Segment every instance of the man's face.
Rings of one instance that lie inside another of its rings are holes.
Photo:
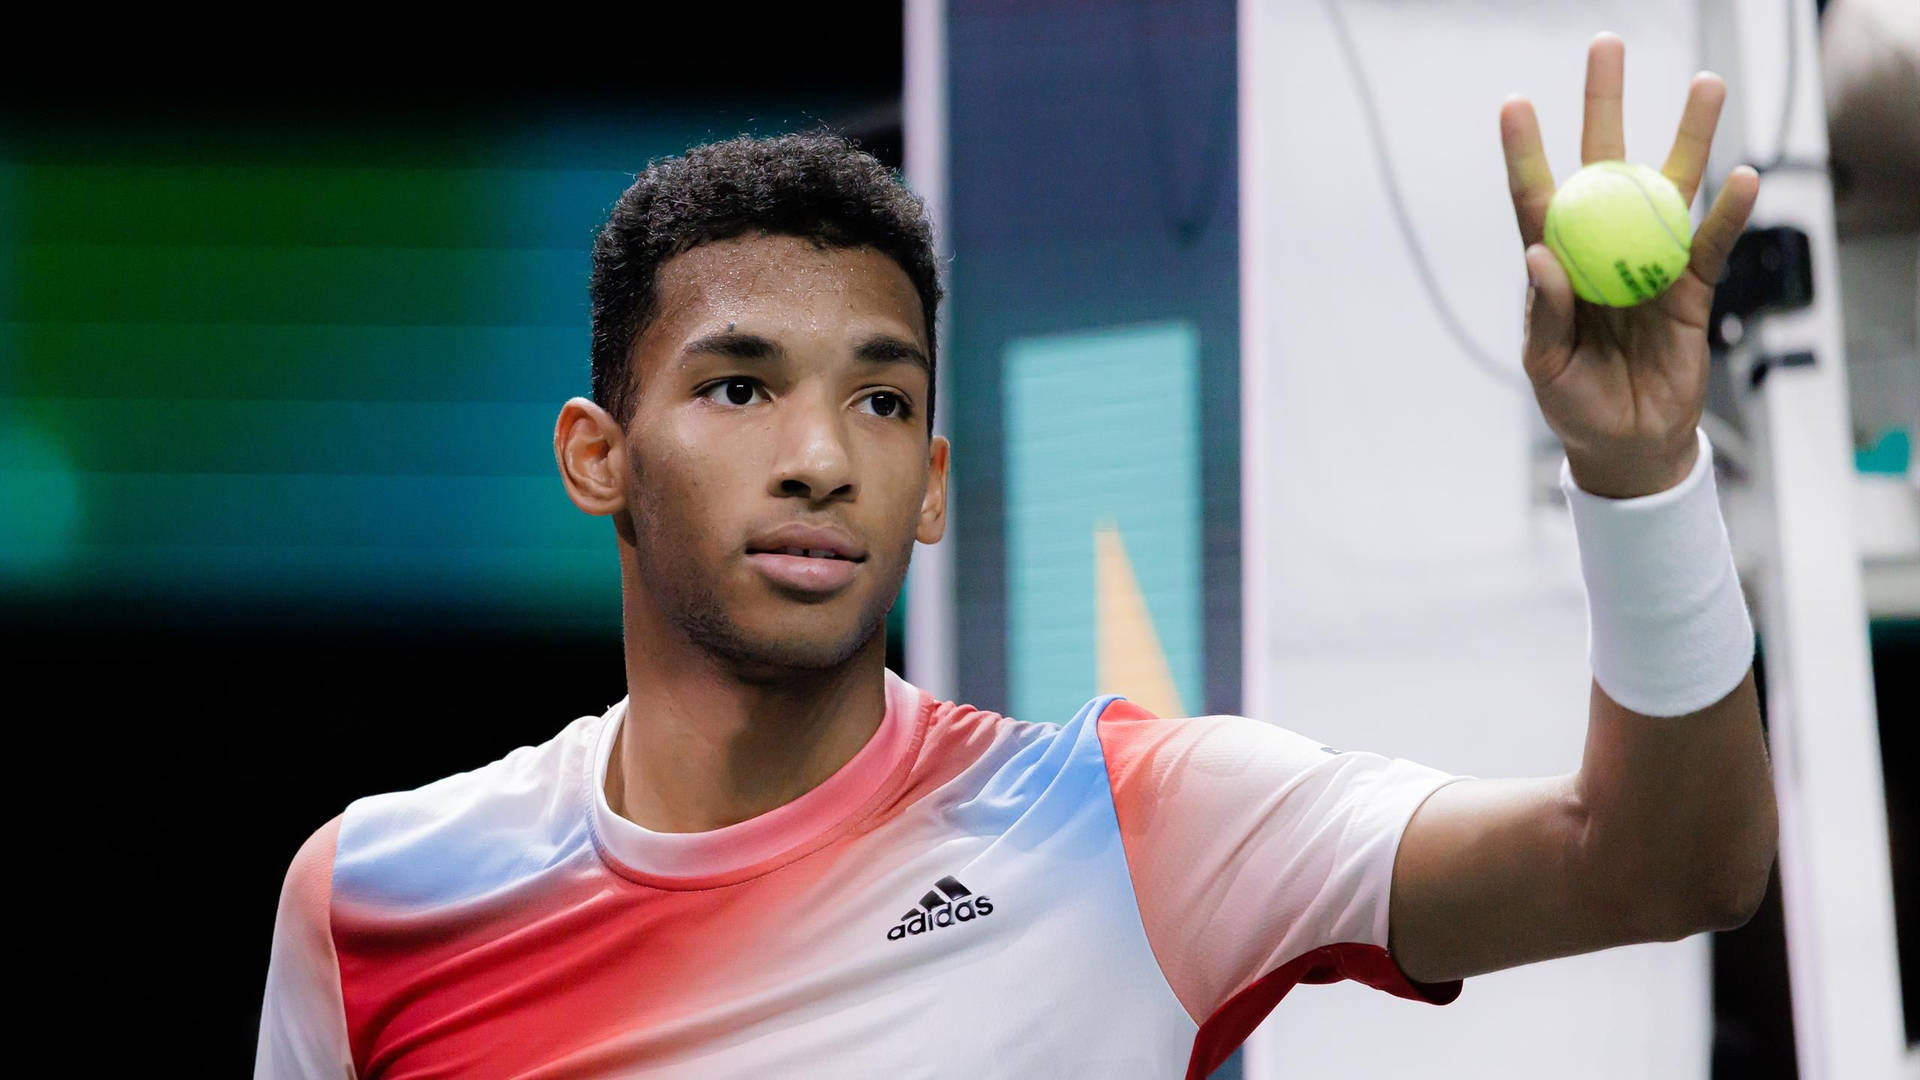
[[[879,631],[902,583],[914,541],[936,542],[944,526],[946,440],[928,440],[925,411],[930,387],[923,313],[917,292],[898,263],[870,248],[819,249],[803,238],[756,235],[703,245],[666,261],[657,274],[658,315],[634,345],[637,409],[626,430],[626,495],[641,596],[701,647],[739,666],[758,670],[827,668],[844,662]]]

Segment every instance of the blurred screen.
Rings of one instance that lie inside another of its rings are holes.
[[[156,608],[220,619],[446,620],[618,627],[616,550],[605,520],[584,516],[567,501],[551,455],[553,423],[564,400],[588,393],[588,254],[606,212],[645,162],[717,136],[792,129],[833,102],[741,110],[738,129],[716,126],[714,115],[468,110],[431,114],[213,119],[180,110],[152,119],[15,125],[0,146],[0,527],[0,601],[47,611]]]
[[[1240,317],[1234,5],[1210,0],[1188,5],[1005,5],[965,2],[948,6],[952,263],[948,326],[954,454],[959,693],[964,701],[999,702],[1026,721],[1063,721],[1096,693],[1121,692],[1163,713],[1236,712],[1240,697]]]

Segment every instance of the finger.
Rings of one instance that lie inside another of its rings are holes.
[[[1582,141],[1582,163],[1589,164],[1605,160],[1624,160],[1625,152],[1622,125],[1622,106],[1624,58],[1624,43],[1615,33],[1603,32],[1595,37],[1589,47],[1585,94],[1585,108]]]
[[[1717,194],[1711,208],[1693,237],[1688,270],[1709,288],[1715,285],[1723,271],[1732,248],[1744,229],[1757,197],[1759,182],[1758,173],[1750,166],[1743,165],[1734,168]]]
[[[1694,76],[1673,145],[1661,171],[1679,190],[1685,203],[1691,206],[1706,166],[1712,141],[1726,93],[1725,83],[1715,73],[1701,72]]]
[[[1503,104],[1500,113],[1500,128],[1510,190],[1523,246],[1539,242],[1544,233],[1546,211],[1555,189],[1553,177],[1542,146],[1535,112],[1530,102],[1520,95],[1513,95]]]
[[[1571,360],[1574,334],[1575,296],[1565,272],[1549,248],[1535,242],[1526,249],[1525,258],[1531,282],[1528,294],[1523,365],[1530,380],[1537,386],[1548,385],[1563,372]]]

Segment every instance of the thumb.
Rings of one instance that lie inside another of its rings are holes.
[[[1573,342],[1575,299],[1569,279],[1554,253],[1543,244],[1535,243],[1526,248],[1525,258],[1529,280],[1526,309],[1526,331],[1522,362],[1530,379],[1537,385],[1544,385],[1557,377],[1571,360]]]

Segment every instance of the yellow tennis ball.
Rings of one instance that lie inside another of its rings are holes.
[[[1558,188],[1550,203],[1545,220],[1545,242],[1556,255],[1578,295],[1589,302],[1616,307],[1631,307],[1656,297],[1683,273],[1690,259],[1691,223],[1686,203],[1673,183],[1652,167],[1621,161],[1601,161],[1581,169]]]

